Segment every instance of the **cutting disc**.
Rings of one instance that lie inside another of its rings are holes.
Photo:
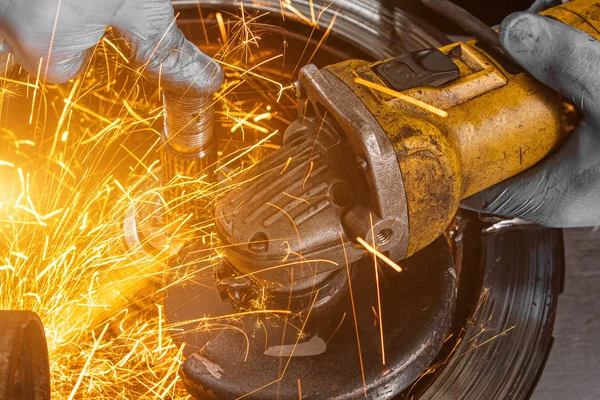
[[[185,342],[190,356],[184,364],[181,372],[189,391],[198,398],[205,398],[207,391],[222,399],[232,399],[251,393],[248,398],[291,398],[298,395],[300,381],[303,398],[353,398],[367,390],[370,398],[389,399],[411,385],[427,368],[434,359],[447,337],[453,318],[456,294],[456,282],[450,250],[446,238],[439,238],[434,244],[401,263],[404,272],[398,273],[390,268],[377,265],[380,283],[380,307],[378,299],[374,262],[369,258],[351,267],[355,270],[353,285],[354,307],[349,299],[339,312],[324,316],[310,316],[332,328],[325,333],[298,336],[297,325],[290,323],[285,327],[286,318],[276,315],[248,315],[237,318],[217,319],[218,315],[230,315],[233,311],[214,288],[216,284],[205,265],[199,265],[197,279],[170,283],[165,301],[165,310],[170,322],[185,329],[174,338],[181,343]]]

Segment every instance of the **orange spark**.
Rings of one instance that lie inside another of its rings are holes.
[[[65,104],[61,115],[57,124],[57,128],[55,134],[54,140],[50,154],[54,155],[56,148],[57,140],[58,142],[59,133],[64,123],[64,121],[72,103],[75,93],[80,83],[80,79],[77,79],[73,85],[70,92],[69,97],[65,100]]]
[[[96,351],[109,326],[108,322],[104,327],[100,335],[96,341],[95,341],[94,345],[87,358],[86,363],[83,368],[73,388],[71,393],[68,398],[68,400],[72,400],[77,392],[85,374]]]
[[[44,76],[44,81],[46,81],[50,65],[53,46],[55,38],[56,30],[58,26],[58,22],[62,3],[62,0],[58,0],[54,23],[50,40],[48,51],[47,61]]]
[[[225,27],[223,18],[221,13],[217,11],[216,16],[216,17],[220,31],[224,47],[228,42],[228,36]]]
[[[12,79],[4,77],[0,77],[0,80],[6,82],[15,84],[35,89],[39,89],[39,85],[36,83],[37,84],[32,84],[30,83]]]
[[[280,171],[280,175],[283,175],[288,168],[292,160],[292,159],[291,155],[287,160],[281,172]]]
[[[380,284],[377,257],[373,253],[374,268],[376,283],[377,292],[378,314],[381,347],[382,357],[382,364],[385,365],[386,364],[385,349],[384,337],[383,326],[383,318],[381,302]],[[373,241],[373,249],[375,249],[375,239],[373,222],[372,217],[370,213],[371,233]]]
[[[337,18],[337,12],[333,17],[326,31],[321,38],[313,52],[307,63],[309,65],[312,61],[317,52],[320,48],[329,35],[334,25]]]
[[[302,241],[297,225],[294,220],[292,216],[286,211],[282,208],[272,203],[268,202],[264,204],[266,204],[271,206],[275,208],[284,214],[289,220],[294,228],[295,231],[297,236],[298,244],[299,242],[300,255],[302,255],[302,250],[303,246]]]
[[[285,192],[283,192],[281,193],[297,201],[306,203],[306,204],[310,205],[310,202],[308,200],[297,197]]]
[[[350,273],[350,269],[345,246],[344,239],[340,233],[340,238],[342,245],[344,253],[347,276],[350,297],[353,315],[353,318],[356,336],[359,357],[359,361],[363,386],[363,392],[365,397],[367,397],[367,390],[363,360],[360,339],[354,296],[352,286],[352,281]]]
[[[429,104],[389,88],[364,79],[359,77],[354,78],[354,82],[389,95],[396,98],[400,99],[406,102],[444,118],[448,116],[448,113]]]
[[[250,276],[273,270],[301,264],[322,263],[326,263],[337,266],[339,264],[331,260],[323,259],[312,259],[310,260],[306,260],[298,261],[287,263],[282,264],[266,268],[242,275],[236,277],[235,279],[241,279]]]
[[[37,90],[39,86],[41,69],[43,61],[43,58],[40,58],[38,66],[38,69],[36,78],[36,82],[32,98],[32,105],[29,121],[30,126],[32,123],[35,106],[37,91]]]
[[[218,167],[215,171],[216,172],[220,171],[221,170],[232,163],[233,162],[244,156],[267,141],[278,133],[278,131],[275,131],[266,137],[262,139],[254,145],[250,147],[240,154],[227,162],[228,163],[224,163]]]
[[[129,59],[120,51],[118,47],[105,37],[103,37],[102,41],[107,44],[114,49],[117,53],[127,64],[129,63]]]
[[[243,118],[238,121],[230,130],[232,133],[236,131],[244,124],[247,123],[248,119],[261,107],[262,107],[262,104],[258,104],[253,110],[248,113],[242,113],[245,114]],[[268,133],[269,131],[265,128],[263,128],[259,126],[251,124],[247,125],[260,128],[256,130],[263,131],[263,133]]]
[[[357,237],[357,241],[367,250],[375,256],[380,259],[388,265],[398,272],[402,272],[402,268],[396,263],[370,245],[363,239],[359,237]]]
[[[283,378],[292,359],[298,344],[303,335],[299,334],[293,346],[285,366],[281,374],[278,378],[273,381],[266,384],[248,393],[237,398],[236,400],[242,399],[276,383],[280,382]],[[305,331],[305,328],[313,309],[320,292],[320,290],[317,290],[306,317],[300,330],[301,333]]]
[[[301,13],[294,7],[290,4],[292,3],[285,2],[284,7],[290,11],[309,26],[317,26],[313,22]]]
[[[304,188],[306,183],[308,180],[312,172],[314,166],[314,162],[311,160],[309,164],[309,169],[306,175],[302,185],[302,188]]]
[[[254,117],[254,122],[258,122],[262,120],[267,119],[267,120],[271,119],[272,115],[271,113],[267,112],[262,114],[261,114]]]
[[[209,39],[206,27],[203,16],[202,11],[200,4],[200,0],[198,0],[197,3],[197,8],[199,16],[205,39],[206,45],[210,45]]]

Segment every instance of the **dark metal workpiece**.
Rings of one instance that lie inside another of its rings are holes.
[[[50,400],[50,377],[48,352],[45,334],[40,318],[33,311],[24,311],[0,310],[0,400]]]
[[[542,371],[553,342],[552,333],[558,297],[562,291],[564,275],[564,250],[562,230],[545,228],[534,225],[524,225],[496,224],[497,228],[484,230],[480,239],[477,234],[485,224],[478,223],[479,229],[465,234],[471,237],[470,242],[465,244],[464,255],[472,259],[465,262],[467,270],[460,275],[472,281],[460,283],[458,306],[470,310],[464,323],[458,320],[453,337],[447,343],[437,360],[444,360],[431,375],[422,380],[409,392],[405,393],[397,399],[419,398],[425,400],[448,399],[480,400],[527,399],[534,388]]]
[[[295,348],[298,321],[294,322],[293,317],[273,316],[259,320],[252,316],[245,317],[231,329],[220,331],[199,353],[187,359],[180,371],[187,388],[198,399],[234,399],[267,385],[248,396],[249,399],[289,399],[298,397],[298,379],[302,387],[302,399],[343,399],[363,397],[363,386],[352,309],[347,291],[338,312],[321,315],[314,309],[307,322],[320,327],[321,331],[303,338]],[[452,257],[446,238],[440,238],[429,248],[402,262],[404,272],[400,274],[386,266],[379,266],[386,361],[383,366],[378,322],[373,310],[377,310],[377,298],[372,259],[366,259],[352,267],[357,276],[352,281],[368,397],[372,399],[389,399],[416,380],[435,357],[448,335],[452,319],[456,292],[456,283]],[[289,360],[289,364],[281,381],[276,382]],[[319,292],[316,303],[322,299]],[[248,343],[243,332],[251,339]]]
[[[432,10],[458,25],[468,33],[493,49],[498,55],[506,56],[504,50],[501,46],[499,40],[498,33],[476,17],[464,9],[448,0],[421,0],[423,4]]]
[[[556,319],[553,334],[554,340],[551,351],[540,379],[530,399],[535,400],[596,399],[600,391],[600,384],[598,377],[600,354],[600,298],[597,291],[600,286],[600,231],[596,228],[572,228],[564,230],[565,264],[565,286],[556,311]]]

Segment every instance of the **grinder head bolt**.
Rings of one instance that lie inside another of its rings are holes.
[[[366,161],[361,157],[360,156],[356,156],[355,161],[358,168],[361,172],[366,172],[368,169],[368,165]]]

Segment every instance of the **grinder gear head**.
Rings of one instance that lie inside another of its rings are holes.
[[[299,119],[291,124],[285,133],[282,147],[268,156],[234,182],[232,191],[218,202],[216,212],[218,233],[225,246],[227,261],[240,276],[255,279],[271,293],[289,297],[290,291],[296,294],[321,288],[333,279],[336,271],[361,258],[367,250],[356,243],[357,236],[376,243],[377,249],[399,259],[406,254],[407,242],[406,204],[400,171],[393,146],[377,122],[355,94],[338,78],[329,72],[310,65],[302,69],[297,87],[299,102]]]

